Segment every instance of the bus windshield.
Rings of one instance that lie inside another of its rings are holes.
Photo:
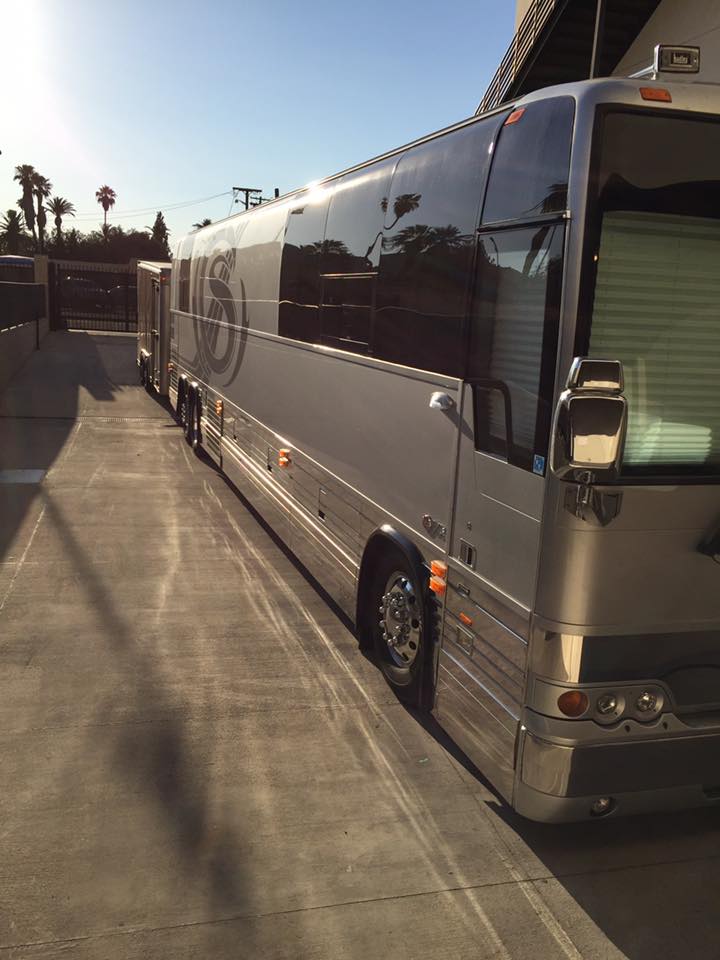
[[[608,111],[599,124],[598,174],[591,180],[597,193],[591,202],[589,242],[586,247],[586,304],[592,304],[588,354],[623,361],[629,417],[623,469],[625,476],[718,476],[720,468],[720,122],[675,115]]]

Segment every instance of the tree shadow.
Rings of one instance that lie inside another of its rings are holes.
[[[83,389],[96,402],[112,402],[118,389],[130,382],[130,371],[134,377],[134,364],[128,363],[128,343],[121,340],[81,333],[51,332],[0,394],[0,471],[33,469],[48,472],[65,450],[78,417]],[[10,554],[11,545],[24,522],[32,523],[41,510],[37,484],[7,482],[0,484],[0,562],[16,562],[22,555],[22,543],[17,554]]]
[[[240,872],[242,853],[239,840],[229,828],[216,826],[210,816],[209,788],[205,770],[188,738],[183,720],[177,717],[182,706],[173,697],[166,683],[113,598],[111,587],[106,584],[52,496],[43,490],[41,496],[47,520],[60,533],[66,558],[71,561],[87,595],[87,603],[102,625],[100,635],[116,656],[123,670],[133,677],[133,687],[122,687],[123,705],[138,715],[150,703],[160,718],[150,723],[105,723],[102,728],[113,738],[112,753],[125,785],[136,786],[148,794],[157,806],[164,822],[169,825],[188,878],[196,882],[203,877],[207,881],[212,905],[221,912],[241,905],[244,898],[244,884]]]

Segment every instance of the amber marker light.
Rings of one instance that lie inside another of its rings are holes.
[[[672,103],[672,98],[671,94],[667,89],[650,87],[640,87],[640,93],[642,98],[647,101],[665,102]]]
[[[429,582],[429,589],[437,595],[441,596],[445,594],[447,588],[447,584],[445,580],[437,576],[431,576]]]
[[[168,362],[167,366],[168,372],[172,372],[175,368],[175,366],[173,362]]]
[[[431,574],[437,577],[444,579],[447,577],[448,568],[446,563],[441,561],[433,560],[430,565]]]
[[[566,716],[572,718],[577,718],[583,715],[587,711],[589,704],[588,696],[584,692],[577,690],[569,690],[559,696],[557,702],[559,710]]]
[[[291,453],[290,449],[284,448],[280,448],[278,455],[278,463],[280,467],[285,468],[291,465]]]
[[[506,120],[504,124],[505,126],[514,124],[521,120],[525,112],[525,108],[518,108],[510,113]]]
[[[223,400],[215,400],[215,412],[217,416],[221,416],[223,411]]]
[[[458,616],[460,622],[466,626],[471,627],[473,623],[472,617],[467,616],[464,612],[460,612]]]

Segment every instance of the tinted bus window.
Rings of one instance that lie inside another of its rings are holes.
[[[361,273],[376,270],[379,261],[385,210],[392,172],[396,161],[387,161],[346,176],[335,184],[327,220],[322,268],[322,273]]]
[[[194,241],[194,237],[190,236],[183,241],[181,248],[179,252],[180,260],[178,267],[178,310],[185,312],[189,312],[190,306],[190,286],[191,258]]]
[[[320,267],[329,196],[327,190],[317,190],[298,197],[288,212],[282,256],[280,284],[278,331],[281,336],[317,343],[320,335],[319,313],[320,295]]]
[[[521,220],[548,213],[565,211],[567,204],[567,193],[574,112],[574,102],[569,96],[532,103],[510,115],[508,121],[523,110],[515,122],[506,122],[501,129],[495,149],[482,218],[483,223],[510,220]]]
[[[372,353],[386,360],[461,377],[464,364],[463,332],[477,218],[489,160],[489,149],[499,122],[491,118],[437,138],[408,151],[398,163],[388,199],[378,281]]]
[[[368,353],[371,334],[371,320],[376,272],[380,256],[384,216],[392,172],[396,162],[394,158],[342,178],[335,186],[328,215],[321,268],[323,272],[320,343],[355,352]]]
[[[476,286],[472,312],[469,375],[474,381],[476,441],[477,449],[504,457],[509,463],[544,474],[551,417],[552,396],[558,332],[564,226],[558,223],[482,234],[479,245]]]

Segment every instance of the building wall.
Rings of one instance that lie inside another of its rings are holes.
[[[658,43],[697,45],[701,48],[701,71],[691,79],[715,82],[720,82],[720,0],[663,0],[613,74],[619,76],[626,76],[647,66],[652,62],[654,46]],[[518,0],[518,8],[523,4],[524,0]]]
[[[517,0],[516,9],[516,14],[515,31],[517,32],[518,27],[524,15],[531,5],[532,0]]]

